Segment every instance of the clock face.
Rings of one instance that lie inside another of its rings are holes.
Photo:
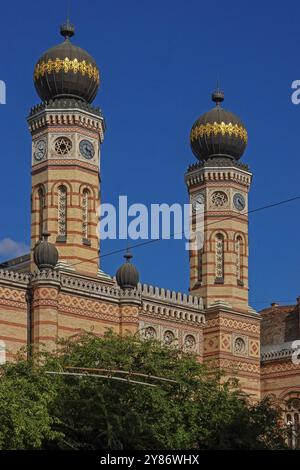
[[[244,210],[246,203],[245,204],[245,199],[243,195],[239,193],[236,193],[233,198],[234,205],[236,209],[240,211]]]
[[[93,144],[90,141],[86,140],[81,140],[80,144],[79,145],[82,156],[87,159],[91,159],[94,157],[95,151]]]
[[[194,212],[195,212],[200,209],[200,206],[204,204],[205,199],[203,194],[197,194],[191,198],[192,210]]]
[[[44,157],[46,154],[47,149],[47,145],[46,140],[42,139],[41,139],[36,142],[33,156],[36,161],[41,161]]]

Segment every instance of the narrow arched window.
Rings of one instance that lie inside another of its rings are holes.
[[[67,234],[67,190],[65,186],[61,185],[58,189],[58,235],[59,239],[63,240],[66,238]]]
[[[6,346],[5,342],[1,340],[0,343],[0,364],[5,364],[6,360]]]
[[[286,409],[284,414],[285,416],[285,422],[288,426],[287,441],[289,447],[295,449],[300,449],[300,426],[299,422],[300,410],[300,398],[295,398],[289,400],[286,405]]]
[[[44,218],[45,198],[45,192],[43,187],[40,187],[38,191],[38,215],[39,235],[39,239],[42,239],[43,231],[45,230],[44,223]]]
[[[224,280],[224,236],[220,233],[216,235],[215,242],[215,273],[216,281],[219,282],[223,282]]]
[[[84,241],[87,241],[89,238],[89,214],[90,206],[89,208],[90,202],[90,193],[88,189],[84,189],[83,193],[82,194],[82,236]]]
[[[236,272],[237,284],[241,284],[243,280],[243,241],[240,235],[236,237],[235,246],[236,266]]]
[[[203,249],[199,249],[201,250],[198,250],[198,282],[202,282],[203,276]]]

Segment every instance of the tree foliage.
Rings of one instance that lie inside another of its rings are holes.
[[[285,448],[285,431],[279,424],[281,411],[266,400],[250,405],[248,399],[240,393],[236,382],[227,380],[198,362],[196,357],[175,348],[162,346],[158,341],[141,341],[134,336],[120,337],[108,332],[102,339],[89,333],[60,343],[58,354],[38,356],[29,361],[21,361],[3,366],[0,384],[0,449],[41,448],[82,449],[275,449]],[[67,367],[82,367],[136,372],[172,379],[176,382],[165,382],[153,379],[138,379],[158,386],[154,388],[143,385],[87,376],[81,377],[46,375],[46,371],[64,371]]]

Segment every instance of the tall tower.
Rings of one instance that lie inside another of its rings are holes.
[[[37,63],[34,70],[34,84],[42,103],[32,108],[28,119],[29,127],[32,137],[31,248],[42,238],[42,232],[49,232],[51,242],[55,244],[58,250],[61,267],[74,270],[88,276],[96,276],[98,271],[99,243],[97,232],[100,197],[100,146],[104,138],[105,124],[100,110],[91,104],[97,93],[99,85],[99,71],[94,59],[83,49],[72,44],[71,38],[74,34],[74,28],[69,22],[61,27],[63,42],[44,53]]]
[[[202,297],[206,311],[206,326],[204,332],[204,360],[213,362],[229,376],[239,378],[242,389],[257,398],[260,393],[260,356],[259,347],[260,323],[258,315],[248,304],[248,192],[250,187],[252,176],[247,165],[239,162],[247,143],[247,132],[245,126],[237,116],[221,107],[225,95],[219,89],[211,96],[216,106],[197,120],[191,129],[191,147],[199,162],[189,167],[185,177],[192,207],[192,216],[191,225],[195,233],[198,229],[196,225],[199,218],[199,212],[204,213],[201,225],[203,244],[199,244],[190,251],[190,289],[192,293]]]
[[[245,127],[238,117],[222,108],[221,103],[224,98],[222,92],[218,91],[213,94],[212,98],[216,105],[213,109],[202,116],[196,121],[191,130],[191,144],[193,152],[200,162],[190,167],[186,175],[186,181],[193,210],[192,225],[195,223],[198,211],[203,207],[204,211],[203,229],[204,235],[203,247],[198,247],[190,253],[190,290],[203,298],[206,308],[217,301],[223,301],[243,311],[248,311],[248,196],[252,175],[246,165],[238,161],[245,149],[247,141],[247,132]]]

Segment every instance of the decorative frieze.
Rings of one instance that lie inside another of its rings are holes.
[[[189,168],[189,169],[185,176],[185,180],[188,188],[192,188],[194,186],[208,182],[234,182],[242,185],[248,188],[250,187],[252,177],[251,173],[241,168],[236,168],[235,166],[219,167],[204,167],[200,165],[196,165]]]
[[[61,102],[57,102],[57,108],[40,105],[32,109],[31,113],[28,119],[29,129],[32,134],[36,133],[49,126],[76,126],[97,132],[100,136],[101,143],[104,141],[105,123],[100,111],[96,108],[84,109],[80,109],[80,105],[68,108],[66,102],[66,107],[62,106]]]

